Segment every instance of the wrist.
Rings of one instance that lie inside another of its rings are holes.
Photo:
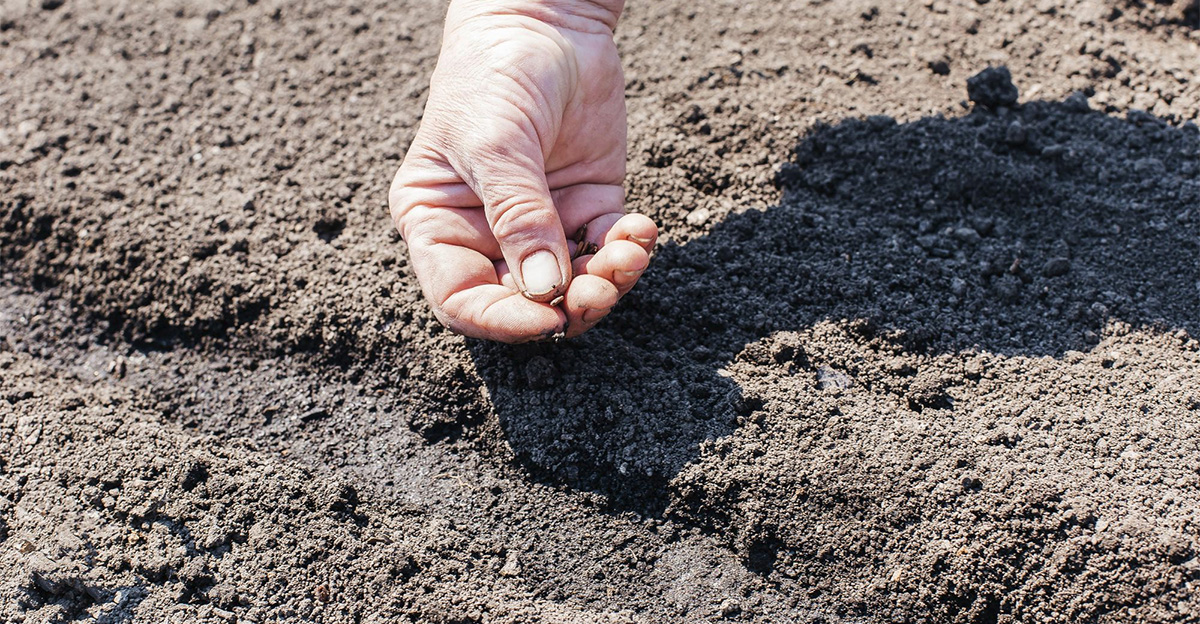
[[[552,26],[584,32],[592,32],[600,30],[613,31],[624,8],[625,0],[451,0],[447,23],[457,22],[467,18],[512,15],[535,19]]]

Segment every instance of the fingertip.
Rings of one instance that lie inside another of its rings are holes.
[[[572,283],[563,306],[568,320],[568,337],[575,337],[585,332],[610,313],[619,300],[620,294],[617,288],[606,279],[594,275],[580,274]]]
[[[648,267],[650,260],[649,254],[640,244],[627,240],[618,240],[607,246],[607,255],[611,258],[609,261],[615,271],[631,272],[635,271],[639,272],[643,271]]]
[[[624,271],[622,270],[614,271],[613,282],[620,291],[627,291],[633,287],[644,273],[645,269]]]
[[[567,314],[557,307],[542,303],[533,302],[514,295],[512,308],[484,322],[489,334],[487,339],[510,344],[517,344],[545,340],[562,333],[567,324]]]
[[[571,278],[570,262],[564,261],[566,254],[548,249],[539,249],[524,257],[520,265],[520,274],[523,296],[534,302],[544,303],[554,300],[562,294]]]
[[[621,240],[627,240],[640,246],[647,252],[652,251],[657,242],[658,234],[657,225],[650,218],[640,214],[627,214],[615,223],[609,231],[606,237],[605,243]]]
[[[575,277],[565,299],[566,309],[569,315],[575,312],[580,312],[585,309],[600,310],[607,310],[614,306],[619,299],[619,292],[615,285],[608,280],[595,275],[585,274]]]
[[[604,247],[588,264],[588,272],[606,279],[610,281],[623,291],[628,290],[640,277],[644,271],[648,268],[650,260],[648,252],[640,245],[628,240],[615,240]]]
[[[530,301],[511,289],[498,284],[475,287],[452,296],[436,311],[438,318],[453,331],[471,337],[513,344],[539,340],[563,331],[567,318],[563,310],[546,304]]]

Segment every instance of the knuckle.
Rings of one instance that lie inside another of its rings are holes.
[[[416,204],[407,207],[400,216],[393,215],[397,229],[401,235],[410,245],[416,240],[430,238],[432,234],[436,232],[437,211],[427,206]]]
[[[530,64],[535,63],[543,59],[538,48],[544,47],[541,38],[532,38],[527,36],[518,39],[508,38],[498,41],[489,50],[490,57],[498,71],[511,70],[522,70]]]
[[[541,155],[541,147],[537,140],[538,134],[533,118],[538,114],[534,104],[505,101],[497,104],[497,108],[505,112],[492,119],[488,129],[474,137],[462,139],[462,145],[467,151],[489,159],[485,169],[519,166],[523,168],[536,166]]]
[[[389,211],[394,223],[399,227],[401,221],[405,216],[409,212],[414,208],[416,202],[411,191],[402,182],[398,173],[392,183],[389,189],[388,197]]]
[[[493,207],[491,217],[491,225],[494,236],[499,240],[511,239],[532,232],[538,232],[554,227],[557,222],[557,217],[551,209],[543,201],[527,197],[513,197],[499,202]]]

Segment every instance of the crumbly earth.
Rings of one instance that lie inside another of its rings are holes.
[[[1200,609],[1200,131],[1200,14],[1194,1],[957,0],[742,3],[701,0],[631,3],[619,29],[630,112],[630,206],[662,224],[664,242],[643,282],[598,329],[572,342],[507,347],[468,341],[441,330],[422,301],[386,215],[386,187],[416,127],[438,43],[442,1],[40,1],[0,3],[0,587],[0,621],[198,622],[1196,622]],[[1020,100],[994,70],[968,95],[967,80],[990,66],[1007,66]]]

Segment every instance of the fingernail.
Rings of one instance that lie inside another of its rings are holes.
[[[614,283],[621,287],[625,287],[636,283],[644,272],[644,269],[637,271],[628,271],[616,270],[617,275],[614,280]]]
[[[582,319],[588,323],[593,323],[605,317],[611,310],[611,308],[602,310],[592,309],[585,309],[582,315]]]
[[[560,287],[562,282],[562,275],[557,257],[548,250],[540,250],[526,257],[521,264],[521,273],[525,289],[525,295],[532,297],[545,296]]]
[[[653,239],[651,238],[644,238],[632,235],[628,235],[627,238],[635,242],[645,245],[647,245],[651,243]]]

